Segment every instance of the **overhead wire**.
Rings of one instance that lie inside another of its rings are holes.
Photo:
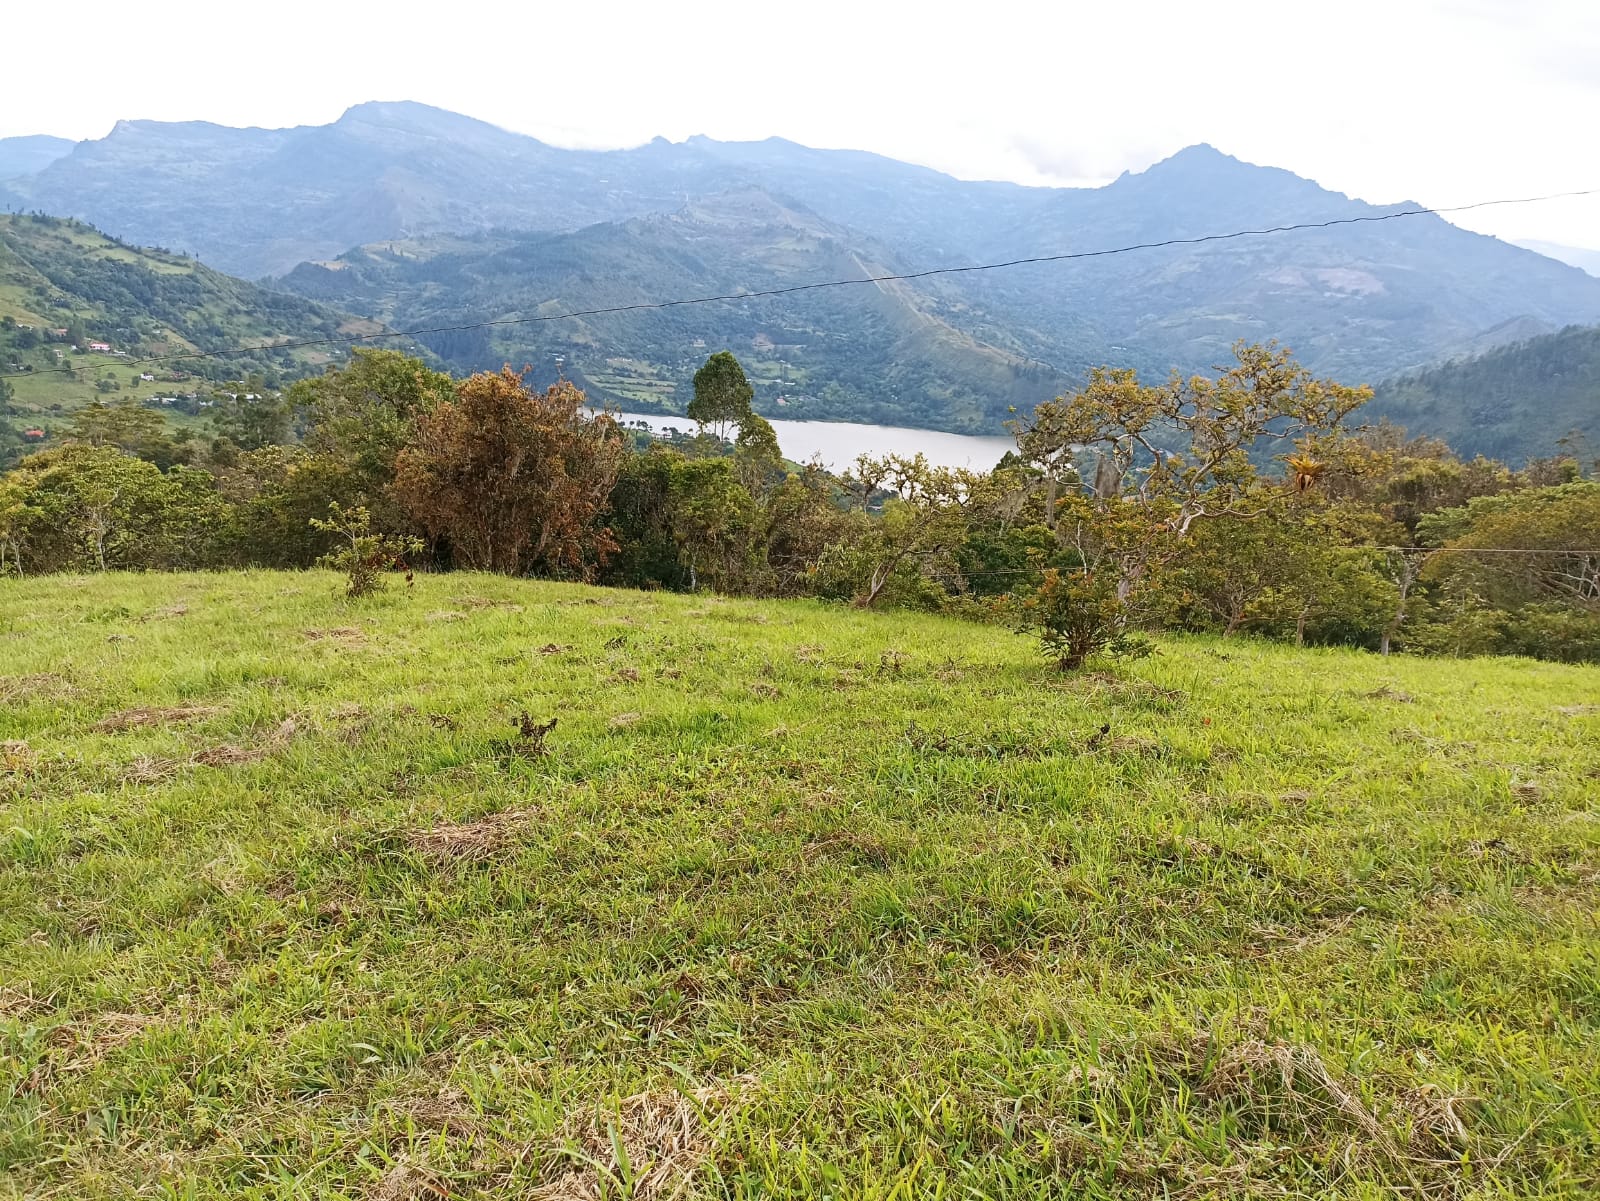
[[[126,360],[125,367],[190,361],[264,352],[280,352],[330,346],[349,346],[396,338],[414,338],[508,326],[540,324],[583,318],[718,303],[746,301],[827,289],[919,280],[936,276],[1001,270],[1022,266],[1098,258],[1182,245],[1197,245],[1245,238],[1379,222],[1424,215],[1442,215],[1491,207],[1539,203],[1560,199],[1600,195],[1600,187],[1528,197],[1494,199],[1453,206],[1421,207],[1311,222],[1300,222],[1189,237],[1178,237],[1100,249],[1028,256],[994,262],[949,266],[857,278],[825,280],[766,289],[611,306],[549,314],[500,318],[468,323],[270,343],[216,350],[184,352]],[[52,373],[47,371],[0,374],[0,380]],[[104,369],[96,364],[65,369],[67,374]]]

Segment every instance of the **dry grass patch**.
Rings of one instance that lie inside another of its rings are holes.
[[[171,724],[184,724],[209,718],[222,711],[220,706],[197,705],[191,706],[156,707],[139,707],[118,712],[104,718],[91,728],[98,733],[120,732],[130,729]]]
[[[61,699],[73,694],[76,690],[64,676],[50,672],[18,676],[0,677],[0,704],[8,704],[41,699]]]
[[[28,743],[23,740],[7,740],[0,743],[0,774],[29,774],[35,762],[35,755]]]
[[[368,1201],[417,1201],[424,1198],[448,1198],[453,1195],[448,1188],[429,1172],[406,1159],[401,1159],[390,1167],[367,1194]]]
[[[522,604],[506,600],[477,596],[463,596],[454,598],[455,603],[469,609],[501,608],[513,612],[521,612],[525,609]]]
[[[364,631],[357,627],[338,627],[325,629],[306,629],[301,632],[308,641],[315,642],[326,641],[348,646],[357,646],[365,644],[366,638]]]
[[[478,1132],[482,1126],[478,1116],[468,1103],[464,1093],[456,1089],[443,1088],[433,1096],[417,1097],[394,1101],[387,1106],[392,1111],[407,1118],[418,1127],[456,1136],[465,1137]]]
[[[92,1070],[108,1056],[166,1017],[162,1011],[150,1012],[105,1012],[83,1020],[64,1023],[50,1032],[47,1041],[50,1051],[22,1084],[22,1092],[36,1093],[65,1078]]]
[[[155,609],[141,615],[138,620],[142,623],[158,620],[165,620],[180,617],[189,613],[189,606],[185,604],[176,604],[171,606]]]
[[[120,780],[127,784],[147,785],[161,782],[177,771],[180,765],[176,760],[153,756],[139,756],[120,771]]]
[[[298,724],[294,718],[287,718],[273,732],[254,746],[244,747],[234,744],[224,744],[198,752],[190,757],[189,762],[194,765],[210,767],[230,766],[257,761],[283,748],[296,735]]]
[[[522,832],[541,815],[537,809],[517,808],[488,815],[474,821],[444,824],[408,833],[406,839],[408,847],[433,865],[450,863],[482,861],[493,857],[517,842]]]
[[[662,1201],[689,1195],[700,1169],[711,1155],[718,1126],[726,1118],[742,1084],[749,1083],[750,1077],[738,1077],[726,1084],[700,1088],[686,1094],[672,1089],[637,1094],[621,1101],[614,1114],[603,1109],[572,1115],[561,1128],[541,1183],[527,1196],[538,1201],[596,1201],[623,1195],[639,1201]]]
[[[1391,685],[1385,685],[1375,690],[1364,694],[1365,699],[1386,700],[1398,703],[1413,703],[1415,699],[1412,695]]]
[[[1359,1096],[1360,1087],[1329,1067],[1315,1048],[1301,1044],[1249,1040],[1221,1049],[1200,1087],[1205,1096],[1229,1102],[1237,1114],[1268,1129],[1288,1117],[1314,1138],[1328,1139],[1340,1128],[1354,1133],[1339,1150],[1327,1149],[1347,1164],[1399,1184],[1403,1180],[1416,1194],[1447,1193],[1454,1187],[1462,1152],[1473,1139],[1458,1112],[1470,1099],[1426,1087],[1388,1097],[1390,1114],[1403,1120],[1399,1131],[1387,1126]]]

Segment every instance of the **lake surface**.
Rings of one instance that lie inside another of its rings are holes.
[[[843,422],[770,420],[785,458],[804,463],[817,456],[827,469],[838,472],[849,468],[859,454],[881,455],[895,453],[910,456],[921,452],[933,465],[982,471],[992,469],[1008,450],[1016,449],[1012,437],[961,435],[903,427],[893,427]],[[615,414],[625,424],[642,422],[657,433],[674,428],[691,434],[696,424],[686,417],[623,413]]]

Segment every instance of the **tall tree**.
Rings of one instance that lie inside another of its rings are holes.
[[[711,355],[693,378],[694,397],[687,408],[687,415],[703,427],[710,427],[719,438],[726,439],[729,426],[739,426],[750,417],[754,392],[741,365],[731,352],[724,350]]]
[[[111,402],[95,401],[73,415],[70,431],[73,440],[95,447],[110,447],[152,463],[164,470],[189,458],[189,448],[174,439],[168,431],[166,419],[161,412],[144,407],[135,400]]]
[[[761,494],[784,479],[786,472],[776,433],[771,424],[759,415],[748,413],[740,422],[738,435],[735,441],[735,459],[740,479],[753,494]]]
[[[411,433],[414,420],[455,396],[456,383],[449,375],[432,370],[420,360],[397,351],[357,348],[348,364],[330,368],[324,375],[292,384],[285,397],[291,410],[306,424],[305,447],[315,460],[326,492],[313,507],[312,516],[325,515],[331,502],[368,508],[375,529],[402,533],[406,518],[389,493],[395,475],[397,458]]]
[[[608,416],[586,417],[584,393],[565,381],[540,394],[528,391],[521,375],[509,369],[475,375],[459,384],[454,398],[416,416],[411,437],[398,457],[394,492],[411,517],[435,539],[445,539],[463,567],[513,574],[541,571],[583,575],[615,545],[598,519],[615,481],[624,450],[622,433]]]
[[[16,424],[16,415],[13,409],[14,392],[8,381],[0,378],[0,470],[6,469],[19,455],[24,443],[21,433]]]

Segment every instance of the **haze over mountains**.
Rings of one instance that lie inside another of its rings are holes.
[[[1462,230],[1433,215],[1371,220],[1415,205],[1374,206],[1201,145],[1098,189],[1063,189],[965,181],[865,152],[814,150],[781,139],[727,144],[700,137],[618,151],[568,151],[458,115],[411,103],[360,104],[331,125],[267,131],[194,123],[120,122],[108,137],[65,147],[51,139],[0,140],[0,206],[81,217],[126,240],[192,252],[211,265],[404,327],[511,321],[494,329],[424,339],[460,371],[511,361],[576,375],[605,399],[678,408],[705,349],[727,346],[752,363],[766,408],[782,396],[794,416],[855,418],[985,432],[1106,362],[1153,371],[1209,369],[1237,338],[1283,340],[1315,371],[1362,383],[1600,318],[1600,279],[1530,250]],[[568,321],[528,322],[562,312],[1213,235],[1239,229],[1355,219],[1358,224],[746,302]]]
[[[1600,250],[1591,249],[1538,240],[1519,240],[1517,244],[1546,256],[1579,268],[1592,275],[1600,277]]]

